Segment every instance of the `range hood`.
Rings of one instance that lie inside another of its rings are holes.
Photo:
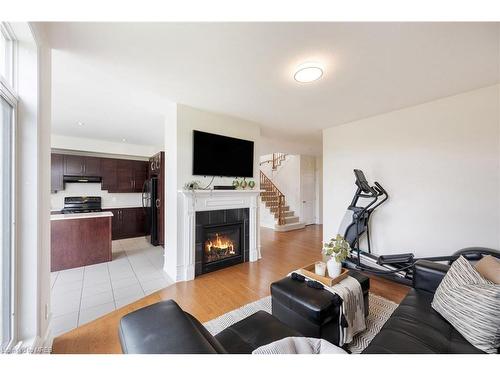
[[[103,179],[99,176],[72,176],[64,175],[62,180],[66,183],[70,182],[75,183],[100,183]]]

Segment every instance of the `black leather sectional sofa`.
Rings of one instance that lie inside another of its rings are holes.
[[[215,336],[211,335],[198,320],[181,309],[175,301],[170,300],[158,303],[133,312],[122,318],[119,330],[121,345],[124,353],[159,353],[170,354],[193,353],[213,353],[248,354],[258,347],[286,337],[302,335],[270,314],[260,311],[232,325]],[[427,354],[432,353],[483,353],[463,338],[448,322],[432,309],[431,303],[436,289],[449,267],[444,265],[426,261],[418,261],[415,266],[414,275],[414,287],[394,312],[382,329],[363,352],[368,354],[409,353]]]
[[[121,319],[119,331],[120,340],[123,353],[144,354],[249,354],[258,347],[286,337],[302,335],[284,324],[267,312],[260,311],[232,325],[215,336],[211,335],[203,325],[194,317],[181,309],[175,301],[167,300],[146,307],[129,314]]]
[[[363,352],[367,354],[430,354],[434,353],[441,354],[462,354],[485,353],[472,345],[439,314],[431,306],[434,293],[450,266],[423,260],[419,260],[415,265],[414,271],[413,288],[397,308],[380,331]]]

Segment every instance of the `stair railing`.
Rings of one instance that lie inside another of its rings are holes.
[[[286,158],[286,156],[289,154],[281,153],[273,153],[271,159],[265,160],[261,162],[260,161],[260,165],[266,164],[268,163],[272,163],[272,169],[275,170],[276,170]]]
[[[278,225],[282,225],[285,224],[284,210],[285,204],[285,196],[267,176],[260,170],[260,182],[261,188],[264,187],[265,192],[272,192],[278,199],[277,205]],[[263,195],[263,193],[260,194]]]
[[[278,166],[280,166],[282,161],[286,158],[286,154],[282,153],[273,153],[272,158],[273,156],[272,162],[273,160],[272,169],[275,170],[276,170]]]

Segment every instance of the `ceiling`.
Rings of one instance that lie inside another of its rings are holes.
[[[321,129],[497,83],[499,79],[499,29],[497,23],[49,23],[48,28],[53,52],[53,133],[118,141],[124,138],[129,142],[140,144],[161,144],[163,139],[163,110],[168,100],[216,112],[232,115],[260,123],[265,136],[304,143],[321,144]],[[293,80],[294,67],[306,61],[320,61],[325,68],[323,79],[314,83],[300,84]]]

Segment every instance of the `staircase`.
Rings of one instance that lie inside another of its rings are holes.
[[[260,186],[263,191],[261,194],[261,200],[274,216],[276,222],[274,230],[279,231],[287,231],[304,228],[306,226],[298,220],[299,219],[286,203],[285,196],[267,176],[260,170]]]

